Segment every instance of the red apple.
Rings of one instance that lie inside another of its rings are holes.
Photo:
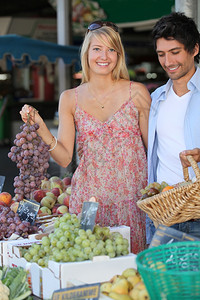
[[[57,212],[57,208],[61,206],[61,204],[57,203],[53,206],[52,210],[52,214],[56,214]]]
[[[66,205],[69,209],[69,205],[70,195],[67,194],[63,200],[63,205]]]
[[[68,195],[66,194],[68,193],[64,192],[62,193],[58,196],[57,201],[58,203],[63,204],[64,198]]]
[[[69,186],[71,183],[71,177],[65,177],[61,180],[63,181],[65,187]]]
[[[40,189],[38,190],[33,191],[32,196],[32,198],[36,201],[40,203],[40,202],[46,195],[47,191],[45,190]]]
[[[61,205],[57,208],[56,213],[59,214],[64,214],[68,212],[68,207],[65,205]]]
[[[56,187],[54,188],[52,188],[51,191],[57,198],[62,192],[62,190],[60,188]]]

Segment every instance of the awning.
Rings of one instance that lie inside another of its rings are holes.
[[[156,21],[156,20],[164,15],[169,14],[174,10],[175,0],[133,0],[96,0],[104,11],[107,16],[106,20],[111,21],[118,24],[119,27],[132,27],[137,30],[141,30],[150,29]]]
[[[80,57],[79,56],[79,47],[75,46],[65,46],[52,43],[20,36],[18,35],[10,34],[8,35],[0,36],[0,60],[6,57],[10,57],[14,61],[24,61],[24,58],[26,58],[26,62],[38,62],[43,60],[44,58],[50,62],[55,63],[58,58],[63,59],[64,63],[68,65],[74,63],[79,64]]]

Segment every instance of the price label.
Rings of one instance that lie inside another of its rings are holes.
[[[98,207],[98,203],[97,202],[93,202],[87,201],[89,202],[84,202],[83,205],[82,209],[81,218],[80,225],[81,223],[81,228],[85,230],[90,229],[93,231],[93,229],[95,224],[95,220]]]
[[[94,284],[90,284],[72,287],[54,291],[52,298],[52,300],[93,300],[97,300],[99,299],[100,291],[100,283],[96,283]]]
[[[22,221],[26,221],[30,222],[31,225],[33,225],[35,221],[36,217],[40,207],[40,203],[36,202],[37,201],[24,199],[20,201],[19,204],[17,211],[17,212],[19,216]]]

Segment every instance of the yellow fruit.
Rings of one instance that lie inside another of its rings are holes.
[[[129,286],[128,281],[126,279],[122,278],[122,279],[117,280],[117,282],[113,284],[111,288],[111,292],[114,292],[120,294],[128,294],[128,290]]]
[[[138,272],[136,269],[132,268],[128,268],[124,270],[122,274],[122,276],[124,276],[125,278],[129,278],[128,277],[136,275]]]
[[[134,276],[130,276],[126,279],[131,283],[132,287],[132,288],[139,282],[141,281],[141,277],[138,275],[132,275]]]
[[[129,292],[129,296],[130,296],[132,300],[138,300],[139,294],[139,290],[135,288],[134,288]]]
[[[101,284],[100,288],[100,292],[102,293],[106,293],[106,294],[111,292],[112,283],[110,282],[105,282]]]
[[[119,294],[114,292],[110,292],[108,296],[113,299],[118,300],[132,300],[130,296],[128,295]]]
[[[138,300],[149,300],[150,298],[148,293],[146,289],[146,288],[143,290],[139,291],[138,298]]]

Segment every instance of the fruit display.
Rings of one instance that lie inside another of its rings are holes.
[[[31,192],[40,187],[42,180],[48,177],[47,170],[49,166],[49,162],[50,155],[48,150],[49,146],[44,143],[41,138],[37,133],[39,126],[38,124],[30,125],[28,122],[19,128],[23,130],[21,132],[16,134],[16,138],[14,141],[14,146],[12,146],[8,155],[11,160],[16,163],[17,168],[20,170],[19,175],[14,178],[14,184],[15,189],[14,191],[16,200],[19,201],[25,198],[30,198]]]
[[[144,188],[145,189],[140,190],[140,191],[142,195],[141,199],[145,199],[149,197],[151,197],[164,191],[165,191],[164,189],[168,190],[167,189],[167,187],[172,187],[167,184],[167,183],[163,181],[163,183],[162,181],[160,185],[158,182],[155,182],[151,183]]]
[[[38,232],[38,227],[33,225],[30,225],[30,223],[26,221],[21,221],[17,213],[13,212],[10,207],[5,207],[2,205],[0,205],[0,240],[3,240],[9,238],[12,234],[16,234],[24,238],[27,238],[29,234],[32,234]]]
[[[115,275],[112,279],[111,277],[110,281],[101,283],[100,290],[103,294],[113,299],[120,300],[148,300],[150,299],[144,283],[139,273],[136,269],[132,268],[127,268],[127,269],[123,271],[121,275]]]
[[[4,268],[0,267],[0,299],[5,300],[15,300],[32,299],[31,294],[31,290],[28,283],[27,278],[27,272],[21,267],[10,268],[6,266],[2,267]]]
[[[42,180],[40,188],[35,190],[31,193],[30,198],[40,203],[41,207],[40,208],[39,214],[63,214],[68,212],[69,206],[69,200],[71,193],[71,177],[66,176],[62,179],[57,176],[53,176],[48,179],[46,178]]]
[[[22,247],[20,248],[22,256],[29,262],[35,262],[43,267],[48,266],[48,261],[51,260],[58,262],[70,262],[87,260],[99,255],[107,255],[112,258],[118,256],[126,255],[129,253],[128,249],[129,245],[128,240],[124,238],[119,232],[110,232],[109,227],[102,227],[95,225],[93,232],[90,229],[86,230],[80,229],[80,221],[75,214],[66,213],[54,221],[54,231],[48,235],[42,237],[41,244],[34,243],[27,249]]]

